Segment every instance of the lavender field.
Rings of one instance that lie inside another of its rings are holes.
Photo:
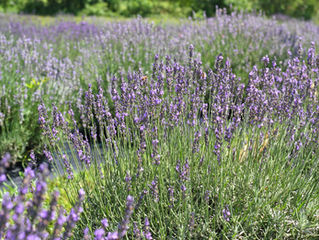
[[[0,15],[0,157],[0,182],[4,184],[0,191],[0,239],[77,239],[319,239],[319,85],[319,56],[316,48],[319,42],[319,25],[301,20],[267,18],[263,15],[236,13],[228,14],[219,8],[214,18],[156,22],[140,18],[108,22],[95,18],[86,18],[79,22],[65,17],[45,23],[24,16]],[[10,183],[10,170],[21,169],[22,184]]]

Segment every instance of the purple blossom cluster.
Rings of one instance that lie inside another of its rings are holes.
[[[71,210],[67,216],[65,211],[58,203],[59,194],[57,191],[53,192],[48,207],[44,207],[47,189],[47,180],[49,172],[48,168],[46,164],[42,164],[37,174],[29,167],[25,168],[23,183],[16,196],[5,193],[2,200],[0,215],[0,238],[3,239],[13,240],[24,239],[30,240],[51,239],[69,239],[72,235],[72,231],[79,219],[80,215],[83,210],[82,205],[85,193],[82,189],[79,191],[78,202]],[[6,163],[8,162],[8,156],[5,156],[1,162],[1,168],[6,167]],[[48,230],[50,226],[53,226],[52,232]]]
[[[120,223],[117,231],[112,231],[114,232],[106,231],[109,226],[108,221],[107,219],[103,219],[101,222],[102,224],[102,228],[99,228],[94,231],[94,239],[97,240],[114,240],[121,239],[126,236],[129,226],[129,221],[134,209],[134,199],[130,194],[127,198],[126,203],[126,208],[124,218],[121,223]],[[87,240],[92,239],[88,229],[87,227],[84,231],[84,239]],[[139,231],[138,228],[137,231]]]

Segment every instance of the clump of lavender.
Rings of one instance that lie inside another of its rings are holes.
[[[160,160],[161,156],[158,153],[158,146],[159,140],[157,139],[153,139],[155,140],[152,140],[153,151],[151,155],[151,156],[154,160],[154,162],[152,162],[156,165],[159,165],[160,164]]]
[[[5,171],[9,166],[10,155],[9,153],[5,153],[5,154],[2,158],[0,162],[0,184],[1,184],[6,181],[7,177],[6,179],[6,173],[5,175],[6,171]]]
[[[72,230],[76,225],[80,218],[80,215],[83,211],[82,204],[84,200],[85,196],[85,193],[83,189],[80,189],[78,195],[78,201],[75,205],[71,210],[67,218],[66,219],[66,223],[65,230],[63,234],[63,239],[67,239],[71,237],[72,235]]]
[[[141,135],[140,142],[140,146],[138,150],[137,151],[138,163],[138,167],[137,176],[141,176],[139,175],[144,171],[143,164],[143,159],[142,155],[143,155],[146,149],[145,134],[145,127],[146,126],[142,125],[139,130],[140,132],[140,137]]]
[[[179,160],[175,168],[175,169],[179,176],[180,187],[183,195],[185,198],[186,194],[186,189],[187,191],[186,182],[189,180],[190,170],[188,159],[186,159],[185,164],[182,166],[181,167],[180,162]]]
[[[192,152],[195,153],[199,152],[199,142],[201,135],[200,131],[196,131],[194,139],[193,144]]]
[[[153,239],[150,231],[150,225],[149,221],[147,217],[145,217],[144,224],[144,229],[143,233],[144,237],[148,240],[152,240]]]
[[[178,161],[178,162],[175,169],[179,176],[179,179],[183,182],[189,180],[190,169],[189,165],[189,161],[190,160],[186,159],[185,163],[182,167],[180,161]]]
[[[223,217],[225,221],[229,222],[230,220],[230,218],[231,214],[229,210],[229,206],[227,204],[224,209],[222,211]]]
[[[59,195],[58,192],[54,192],[51,198],[48,209],[43,208],[44,196],[46,192],[46,180],[48,176],[48,168],[46,164],[41,164],[37,177],[34,190],[31,189],[31,182],[35,177],[35,172],[30,168],[26,168],[22,187],[20,188],[17,196],[10,196],[8,193],[4,195],[0,212],[0,237],[6,239],[56,239],[60,238],[67,239],[72,236],[72,231],[77,221],[82,210],[81,206],[84,199],[84,191],[80,189],[78,203],[71,210],[70,215],[66,218],[63,213],[62,208],[58,209],[58,199]],[[54,224],[54,228],[52,233],[49,233],[48,228],[49,224]],[[25,195],[29,192],[33,195],[30,198]]]
[[[141,232],[136,223],[135,221],[133,224],[133,228],[134,238],[138,240],[141,239],[142,235],[141,236]]]
[[[127,231],[129,227],[129,221],[134,209],[134,199],[133,197],[129,195],[127,198],[125,214],[124,218],[118,229],[118,234],[120,238],[124,237],[125,236]]]
[[[194,232],[195,222],[195,214],[193,211],[190,216],[189,224],[188,228],[189,226],[189,231],[192,236],[192,234],[193,230]]]
[[[174,189],[171,185],[168,189],[169,201],[169,208],[173,208],[175,200],[174,195]]]
[[[127,191],[131,191],[132,190],[131,187],[131,183],[132,179],[128,171],[127,172],[125,178],[126,185],[127,189]]]
[[[133,212],[134,208],[134,199],[130,194],[127,198],[126,204],[126,208],[124,218],[121,223],[120,223],[117,231],[111,232],[107,232],[108,222],[106,218],[101,221],[103,226],[102,228],[99,228],[94,231],[95,239],[98,240],[106,239],[109,240],[114,240],[121,239],[126,235],[129,228],[129,221]],[[85,230],[84,235],[89,239],[88,230]]]
[[[156,176],[149,186],[150,190],[151,193],[155,202],[159,202],[159,194],[158,183],[158,179]]]

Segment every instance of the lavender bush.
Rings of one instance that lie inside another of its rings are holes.
[[[83,189],[79,189],[77,202],[71,210],[69,214],[58,204],[59,192],[55,190],[52,194],[48,207],[44,207],[47,189],[48,165],[42,164],[36,177],[36,172],[29,167],[25,168],[23,183],[16,195],[10,196],[7,192],[2,199],[2,206],[0,212],[0,238],[11,240],[22,239],[34,240],[47,239],[71,239],[73,236],[73,230],[79,220],[83,210],[82,205],[85,197],[85,193]],[[126,233],[133,208],[134,200],[132,196],[128,196],[126,206],[125,217],[119,226],[118,231],[108,232],[105,239],[109,240],[122,238]],[[10,156],[11,155],[7,154],[0,162],[0,167],[1,171],[7,167]],[[95,230],[95,239],[102,239],[106,232],[102,228]],[[88,233],[88,227],[84,231],[84,239],[92,239]],[[108,228],[108,222],[106,218],[101,221],[104,228]],[[1,175],[0,183],[4,181],[5,177]]]
[[[111,110],[100,81],[98,93],[94,94],[90,84],[87,91],[80,92],[75,108],[70,107],[66,115],[56,110],[49,118],[44,104],[39,106],[40,121],[52,153],[56,153],[69,179],[68,190],[72,205],[76,200],[76,193],[81,186],[89,195],[83,206],[84,214],[76,231],[79,239],[86,225],[92,234],[100,224],[100,219],[105,218],[120,222],[122,196],[128,192],[137,200],[132,217],[133,225],[127,233],[128,239],[143,233],[145,238],[205,238],[227,237],[246,238],[306,238],[318,236],[318,188],[316,184],[318,173],[318,130],[318,57],[313,44],[306,52],[307,60],[303,60],[303,48],[299,45],[299,56],[287,58],[287,68],[266,56],[261,59],[262,67],[254,66],[248,75],[247,86],[234,74],[229,61],[221,54],[217,56],[213,69],[205,71],[200,58],[195,58],[194,47],[190,44],[187,63],[182,64],[168,56],[162,58],[155,56],[152,73],[133,72],[119,78],[113,77],[110,86],[110,96],[114,106],[114,114]],[[81,117],[79,122],[73,117],[76,110]],[[143,220],[146,216],[146,226],[143,231]],[[65,149],[70,149],[71,154],[65,155]],[[81,132],[77,126],[85,126]],[[112,230],[117,226],[110,224]]]
[[[34,186],[31,184],[35,177],[35,172],[29,167],[25,169],[23,184],[16,196],[10,196],[8,193],[3,196],[0,214],[1,218],[0,227],[0,237],[4,239],[61,239],[63,233],[63,238],[67,237],[71,237],[72,228],[74,228],[75,224],[79,219],[79,216],[82,210],[81,206],[84,199],[84,191],[80,189],[78,197],[78,203],[71,210],[69,215],[66,216],[62,208],[58,207],[57,203],[59,195],[58,192],[54,192],[47,209],[43,207],[47,184],[46,183],[46,178],[48,174],[48,170],[47,165],[43,164],[40,168],[37,179]],[[8,160],[8,157],[2,159],[1,163],[1,167],[5,167]]]

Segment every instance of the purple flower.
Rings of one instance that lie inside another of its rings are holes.
[[[25,239],[28,240],[41,240],[41,238],[36,234],[32,234],[30,235]]]
[[[105,229],[109,226],[108,221],[106,218],[101,221],[101,222],[103,226]]]
[[[128,229],[129,220],[133,212],[134,208],[134,198],[132,196],[128,195],[126,202],[126,206],[125,215],[123,220],[119,226],[118,231],[118,236],[121,237],[121,238],[125,236]]]
[[[98,229],[94,231],[95,239],[96,240],[102,240],[105,234],[105,232],[103,228],[99,228],[101,229]]]
[[[175,198],[174,197],[174,188],[173,187],[169,187],[168,189],[169,195],[169,200],[170,204],[169,206],[171,209],[174,205]]]
[[[9,165],[11,157],[10,153],[5,153],[4,156],[3,156],[0,164],[6,168],[10,166]]]
[[[15,213],[19,215],[21,215],[24,211],[24,205],[22,203],[18,203],[15,207]]]
[[[49,214],[49,211],[45,210],[42,210],[39,215],[42,219],[44,219],[48,218]]]
[[[141,239],[141,232],[138,227],[135,221],[133,224],[133,228],[134,238],[137,239]]]
[[[26,177],[30,177],[31,179],[35,177],[35,174],[33,170],[29,167],[26,168],[24,173]]]
[[[85,195],[85,191],[82,189],[80,189],[79,192],[79,200],[82,202],[84,199]]]
[[[86,227],[83,232],[84,236],[83,235],[84,240],[87,240],[91,239],[91,238],[89,234],[89,229],[90,228]]]
[[[125,181],[127,186],[127,190],[130,191],[131,191],[131,182],[132,178],[130,176],[128,171],[126,172]]]
[[[1,174],[0,177],[0,184],[6,181],[7,179],[5,174]]]
[[[230,219],[231,213],[230,213],[228,205],[226,205],[222,212],[223,214],[224,219],[228,222],[230,221]]]
[[[151,191],[151,195],[152,193],[155,202],[159,202],[159,195],[158,184],[158,180],[156,176],[149,186],[149,187]]]
[[[150,226],[149,228],[150,224],[149,221],[147,217],[145,217],[144,226],[144,233],[143,231],[144,236],[147,240],[151,240],[153,239],[150,231]]]
[[[34,161],[36,160],[35,155],[33,149],[30,154],[30,158]]]
[[[115,240],[119,239],[119,236],[118,232],[109,232],[106,238],[108,240]]]
[[[66,217],[64,215],[60,215],[57,219],[57,224],[61,226],[66,222]]]

